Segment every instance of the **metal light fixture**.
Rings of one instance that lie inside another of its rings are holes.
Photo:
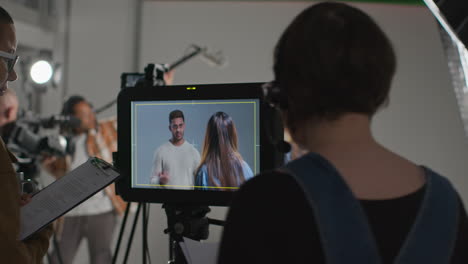
[[[32,64],[31,68],[30,69],[30,76],[34,83],[39,84],[45,84],[50,81],[52,77],[54,72],[52,67],[50,63],[47,61],[43,60],[39,60]]]

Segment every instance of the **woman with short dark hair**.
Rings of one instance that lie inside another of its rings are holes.
[[[364,12],[343,3],[326,2],[313,5],[299,14],[281,36],[274,53],[274,68],[275,81],[266,86],[268,101],[280,109],[288,131],[295,142],[309,153],[277,170],[260,174],[242,186],[230,207],[219,253],[219,263],[457,263],[468,263],[468,222],[466,212],[458,195],[448,180],[424,166],[420,166],[389,150],[374,140],[370,126],[372,117],[387,101],[396,63],[392,45],[378,25]]]

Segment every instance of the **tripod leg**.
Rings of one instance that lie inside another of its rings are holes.
[[[143,264],[144,264],[148,263],[146,262],[147,258],[146,253],[146,246],[147,248],[146,241],[146,224],[147,210],[146,205],[147,204],[143,203],[143,210],[142,227],[142,237],[143,241],[142,245],[143,251]]]
[[[59,264],[63,264],[63,261],[59,246],[58,241],[56,237],[55,232],[52,237],[52,242],[54,245],[54,251],[56,251],[52,253],[54,253],[51,257],[48,253],[47,255],[49,263],[53,263],[56,262]]]
[[[134,219],[130,235],[125,254],[123,263],[127,263],[128,257],[130,250],[134,234],[134,233],[138,219],[140,211],[142,204],[143,203],[139,203],[137,209]]]
[[[171,235],[168,236],[169,242],[169,259],[168,263],[170,263],[171,264],[175,262],[174,256],[173,253],[174,252],[173,245],[173,241]]]
[[[112,264],[114,264],[116,263],[120,247],[121,242],[124,232],[126,225],[126,223],[130,209],[131,203],[128,203],[127,206],[121,226],[119,233],[118,239],[115,250],[114,251],[114,255],[112,260]]]

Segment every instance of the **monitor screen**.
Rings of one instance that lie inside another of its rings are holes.
[[[211,84],[124,88],[119,94],[118,103],[118,155],[116,155],[116,165],[122,174],[116,185],[120,195],[127,201],[173,204],[227,205],[235,192],[245,182],[261,172],[281,165],[283,154],[277,151],[272,138],[283,139],[283,129],[278,116],[263,100],[262,83],[237,83],[233,84]]]
[[[229,191],[236,190],[243,182],[259,172],[260,166],[260,154],[259,99],[220,99],[216,100],[183,100],[161,101],[131,101],[131,140],[132,188],[219,191]],[[232,179],[224,179],[221,174],[226,174]],[[230,166],[229,171],[223,168],[223,164]]]

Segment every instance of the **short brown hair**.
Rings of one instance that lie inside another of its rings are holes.
[[[176,118],[182,118],[185,123],[184,115],[182,111],[180,110],[175,110],[173,111],[169,114],[169,122],[170,124],[172,120]]]
[[[371,116],[386,102],[396,66],[396,59],[392,45],[384,33],[374,21],[365,13],[346,4],[331,2],[325,2],[311,6],[298,15],[285,31],[278,42],[274,54],[274,65],[275,83],[278,87],[280,102],[280,108],[287,111],[287,125],[292,131],[298,122],[308,120],[312,118],[318,120],[335,120],[345,113],[350,112],[361,113]]]

